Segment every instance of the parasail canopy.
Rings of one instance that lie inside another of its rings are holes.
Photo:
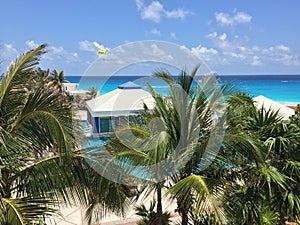
[[[106,49],[102,48],[98,50],[98,54],[106,54]]]

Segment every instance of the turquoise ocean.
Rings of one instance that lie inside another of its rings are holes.
[[[240,90],[249,94],[249,95],[254,97],[259,95],[263,95],[276,101],[288,104],[296,104],[300,103],[300,75],[233,75],[235,76],[227,75],[217,77],[220,84],[229,82],[236,86]],[[164,95],[168,94],[168,89],[166,83],[158,79],[151,78],[150,76],[113,76],[109,77],[75,76],[66,76],[67,80],[72,83],[78,83],[78,87],[81,89],[86,90],[90,87],[94,87],[98,89],[101,95],[113,90],[117,88],[121,84],[130,81],[134,82],[142,86],[143,89],[147,90],[146,82],[148,83],[158,92]]]

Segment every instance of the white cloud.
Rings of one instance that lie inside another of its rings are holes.
[[[61,46],[48,45],[46,49],[46,53],[42,55],[40,62],[40,66],[45,69],[49,68],[50,69],[64,70],[67,75],[84,72],[79,69],[82,68],[86,68],[87,64],[80,58],[77,52],[72,52],[65,49]],[[3,62],[1,66],[1,70],[5,70],[13,60],[15,60],[17,56],[27,51],[37,47],[40,45],[33,40],[27,40],[21,48],[16,47],[12,44],[4,44],[0,47],[1,49],[1,58]]]
[[[228,34],[224,33],[220,35],[219,36],[217,32],[213,32],[205,36],[209,39],[212,40],[215,45],[219,48],[224,49],[222,50],[230,48],[230,46],[228,42],[227,41],[227,35]]]
[[[290,48],[282,44],[274,46],[273,46],[268,49],[268,51],[273,52],[277,51],[280,52],[290,52]]]
[[[136,0],[136,4],[139,12],[142,19],[146,19],[158,23],[160,22],[162,17],[168,18],[179,19],[184,19],[190,12],[187,10],[181,9],[181,8],[173,10],[168,10],[164,9],[164,6],[158,1],[152,1],[149,5],[145,5],[143,1],[144,0]]]
[[[152,55],[156,55],[158,57],[163,60],[172,60],[173,58],[172,56],[168,54],[161,48],[156,44],[153,44],[149,47],[151,47],[151,53]]]
[[[214,55],[218,54],[218,51],[216,49],[204,47],[200,45],[194,48],[192,48],[192,52],[196,53],[205,54],[210,54]]]
[[[255,54],[252,58],[252,60],[251,65],[254,66],[260,66],[264,64],[260,61],[260,57],[256,55]]]
[[[165,14],[167,18],[183,19],[185,18],[188,13],[189,15],[189,12],[185,10],[181,9],[176,9],[178,10],[166,11],[165,10]]]
[[[237,24],[244,23],[250,23],[252,19],[252,15],[251,17],[249,14],[242,12],[237,12],[235,16],[234,15],[233,19]]]
[[[177,39],[176,33],[175,32],[171,32],[170,35],[171,38],[176,39]]]
[[[227,35],[228,34],[224,33],[223,34],[219,36],[219,38],[221,41],[225,41],[227,37]]]
[[[46,54],[43,55],[42,58],[44,62],[51,61],[56,62],[57,59],[63,60],[65,62],[69,63],[78,61],[78,53],[74,52],[70,52],[66,50],[61,46],[57,47],[58,46],[48,45],[46,49],[47,50]],[[25,42],[25,45],[30,49],[32,49],[37,47],[41,44],[36,43],[34,40],[29,40]]]
[[[19,53],[17,49],[12,45],[14,44],[3,44],[1,47],[1,58],[4,60],[12,60],[12,58],[15,58]]]
[[[42,57],[46,60],[53,61],[53,63],[57,62],[58,58],[59,60],[63,60],[66,63],[74,63],[79,61],[78,56],[79,55],[75,52],[69,52],[62,47],[62,46],[57,47],[55,46],[50,46],[52,45],[48,46],[48,50],[46,54]]]
[[[299,57],[291,52],[290,48],[289,47],[282,44],[277,45],[267,48],[265,48],[261,50],[262,54],[265,58],[267,60],[270,62],[277,64],[280,64],[288,66],[297,65],[295,66],[300,65]]]
[[[300,66],[300,60],[297,54],[293,53],[289,47],[283,44],[280,44],[268,47],[260,47],[256,45],[251,45],[249,40],[247,37],[241,38],[234,36],[231,39],[226,33],[220,34],[216,32],[212,32],[206,35],[207,38],[212,41],[213,48],[209,47],[205,47],[200,45],[197,47],[191,49],[196,54],[204,56],[203,58],[217,66],[222,65],[235,65],[239,67],[244,66],[260,67],[264,66],[264,68],[270,67],[271,68],[279,68],[283,66]]]
[[[162,15],[164,10],[163,9],[163,5],[156,1],[153,1],[149,6],[145,6],[142,8],[141,9],[141,18],[143,19],[147,19],[158,23],[159,21],[160,23],[161,17]]]
[[[82,51],[92,52],[96,54],[97,54],[97,52],[100,48],[104,48],[104,46],[100,44],[95,41],[88,41],[87,40],[79,42],[79,49]]]
[[[83,73],[82,68],[86,68],[89,66],[88,65],[85,60],[80,57],[80,55],[76,52],[70,51],[64,48],[63,46],[59,46],[49,45],[47,48],[47,52],[42,56],[41,63],[41,67],[46,69],[47,68],[59,70],[63,70],[65,73],[65,75],[70,75]]]
[[[161,34],[160,30],[159,30],[155,28],[153,29],[149,32],[146,32],[153,35],[155,35],[160,36]]]
[[[0,74],[6,70],[12,61],[19,55],[20,55],[19,51],[12,45],[14,44],[2,44],[0,47],[0,70],[1,68]]]
[[[250,23],[252,19],[252,16],[244,12],[234,12],[233,15],[230,15],[226,13],[222,12],[218,13],[215,13],[215,18],[218,23],[223,26],[233,26],[239,24]]]
[[[136,0],[136,4],[139,11],[140,10],[143,8],[144,4],[143,0]]]
[[[210,61],[214,60],[214,59],[219,56],[216,55],[218,55],[218,51],[216,49],[212,48],[208,48],[201,45],[198,46],[193,48],[191,48],[192,53],[199,57],[200,58],[204,59],[204,61]]]
[[[25,42],[26,46],[32,49],[38,47],[38,44],[37,44],[32,40],[28,41]]]
[[[207,35],[206,36],[207,38],[212,39],[218,36],[217,32],[214,32],[210,33]]]

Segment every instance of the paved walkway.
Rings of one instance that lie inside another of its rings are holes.
[[[135,214],[134,206],[138,206],[143,204],[147,207],[149,207],[150,203],[153,198],[153,194],[146,197],[141,196],[142,202],[140,199],[128,209],[126,213],[126,217],[120,217],[113,214],[109,213],[104,217],[100,223],[102,225],[133,225],[137,223],[141,218]],[[84,220],[84,209],[79,206],[73,206],[75,207],[63,208],[61,212],[63,216],[55,219],[55,224],[60,225],[85,225]],[[164,198],[162,203],[163,205],[163,209],[170,212],[172,216],[172,221],[174,222],[180,219],[180,217],[175,211],[176,207],[176,203]]]

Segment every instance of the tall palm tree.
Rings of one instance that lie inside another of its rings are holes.
[[[165,145],[166,143],[164,139],[165,132],[158,132],[153,134],[148,123],[142,126],[131,124],[130,127],[126,127],[116,131],[116,136],[111,138],[106,150],[114,156],[113,160],[117,159],[122,164],[119,168],[126,168],[129,164],[131,169],[127,169],[119,172],[122,176],[122,180],[127,178],[128,185],[133,185],[129,182],[139,183],[143,183],[143,185],[147,186],[146,192],[150,193],[155,189],[157,201],[156,208],[157,208],[155,221],[157,225],[162,225],[163,220],[162,197],[162,191],[165,180],[159,179],[157,174],[162,171],[152,165],[157,165],[169,155],[168,150],[169,150]],[[127,134],[131,133],[133,131],[136,138],[135,140],[130,139],[126,139]],[[125,143],[119,139],[121,136],[123,140],[127,140],[132,143]],[[144,180],[139,176],[146,178],[148,182]],[[142,166],[145,169],[141,169]]]
[[[146,175],[156,182],[152,187],[155,188],[157,195],[157,224],[161,224],[162,212],[162,188],[166,186],[165,181],[171,178],[172,182],[169,185],[168,195],[176,199],[178,204],[178,210],[182,216],[182,224],[186,225],[189,221],[189,214],[197,210],[197,214],[201,215],[209,207],[215,209],[216,214],[212,214],[220,221],[213,195],[221,192],[210,188],[208,182],[204,175],[198,174],[192,175],[198,167],[207,145],[210,133],[214,127],[211,124],[211,115],[214,109],[223,106],[218,102],[222,96],[222,92],[226,92],[230,93],[230,87],[226,85],[220,89],[215,89],[215,81],[210,77],[203,80],[201,85],[193,80],[199,67],[196,67],[189,76],[185,71],[180,75],[177,81],[166,71],[161,71],[154,74],[155,77],[162,79],[170,86],[170,97],[164,98],[153,90],[148,84],[148,86],[155,100],[156,106],[152,113],[148,113],[145,119],[146,123],[143,127],[135,126],[131,126],[126,130],[121,130],[125,137],[129,130],[133,131],[136,136],[136,141],[140,144],[135,144],[133,139],[128,140],[128,146],[136,146],[132,148],[124,147],[120,141],[113,139],[110,145],[113,150],[122,161],[131,163],[131,165],[144,166],[157,165],[158,171],[162,174],[150,173]],[[157,124],[150,123],[154,118],[158,118],[162,123],[163,128],[153,127]],[[159,166],[162,161],[167,162],[165,166]],[[151,148],[147,148],[148,145],[156,147]]]
[[[194,115],[195,111],[190,111],[187,109],[191,107],[191,101],[183,94],[181,89],[170,83],[173,98],[165,99],[154,91],[151,86],[148,86],[156,102],[156,106],[153,113],[147,115],[145,119],[146,123],[142,126],[132,125],[129,127],[116,132],[117,137],[126,137],[126,133],[134,132],[136,139],[134,140],[130,139],[128,145],[133,147],[129,148],[120,143],[119,139],[115,138],[111,140],[109,150],[117,155],[123,162],[130,161],[133,166],[142,166],[146,167],[147,177],[154,182],[148,187],[155,189],[157,197],[157,203],[156,224],[161,225],[163,212],[162,205],[162,191],[164,184],[171,172],[174,172],[176,169],[172,167],[170,172],[167,167],[169,167],[172,160],[171,156],[174,152],[177,143],[172,143],[173,139],[170,137],[178,134],[171,133],[178,130],[173,129],[177,119],[184,120],[188,121],[190,117]],[[157,129],[155,126],[160,125],[150,122],[154,118],[159,118],[161,119],[166,130]],[[167,166],[162,166],[161,162],[166,161]],[[173,79],[168,73],[168,78]],[[153,75],[158,77],[160,73]],[[182,108],[185,111],[183,116]],[[194,120],[190,120],[190,125]],[[183,148],[178,151],[184,151]]]
[[[225,101],[242,102],[244,99],[251,102],[245,95],[237,93],[235,86],[230,84],[226,84],[219,86],[214,78],[209,76],[195,82],[194,78],[198,69],[197,66],[193,72],[189,75],[184,72],[179,76],[178,80],[174,80],[170,74],[165,72],[154,75],[168,83],[171,91],[170,100],[164,103],[161,99],[157,98],[157,94],[152,91],[156,101],[156,108],[165,125],[168,136],[168,144],[172,150],[179,147],[184,151],[177,151],[182,158],[187,153],[187,161],[176,168],[176,172],[171,176],[173,183],[169,184],[167,194],[171,197],[177,199],[178,209],[182,217],[181,224],[200,223],[206,220],[215,221],[214,224],[221,224],[226,223],[226,220],[221,202],[222,194],[230,184],[225,178],[228,174],[228,161],[222,153],[217,155],[219,147],[224,150],[224,143],[233,144],[242,151],[246,152],[248,148],[257,149],[255,144],[246,136],[240,136],[239,133],[229,133],[222,129],[224,125],[224,118],[219,118],[219,124],[213,123],[212,119],[214,115],[225,109]],[[171,102],[172,110],[166,110],[166,105]],[[256,153],[257,160],[260,160],[260,154]],[[224,135],[224,142],[221,141]],[[183,119],[179,119],[182,115]],[[180,160],[176,163],[180,164]]]
[[[210,136],[213,135],[216,141],[219,134],[213,130],[219,128],[212,124],[212,115],[220,108],[222,108],[222,98],[232,94],[233,88],[229,85],[217,86],[213,77],[205,77],[200,81],[195,82],[194,78],[198,68],[197,68],[188,76],[184,71],[179,77],[177,81],[171,78],[170,74],[156,74],[165,81],[172,87],[178,84],[185,97],[179,101],[187,114],[183,113],[185,120],[181,121],[177,119],[168,117],[174,122],[167,122],[172,125],[174,131],[172,137],[172,143],[178,146],[182,139],[186,139],[184,146],[186,146],[184,150],[188,152],[190,147],[192,150],[186,163],[179,168],[177,172],[172,176],[173,184],[169,188],[167,193],[177,200],[178,210],[182,217],[182,224],[187,225],[191,219],[196,221],[202,219],[201,216],[205,214],[205,210],[209,208],[214,211],[209,216],[214,216],[219,223],[220,221],[219,210],[217,205],[215,199],[220,192],[220,188],[222,184],[221,180],[216,181],[213,177],[209,176],[209,170],[200,167],[206,167],[203,162],[203,159],[208,161],[216,156],[215,153],[220,146],[208,146]],[[186,145],[190,141],[184,137],[191,137],[196,131],[196,137],[192,145]],[[194,120],[192,115],[188,116],[194,109],[196,112],[196,120]],[[181,104],[183,102],[191,102],[187,105]],[[172,97],[178,95],[173,92]],[[218,137],[222,139],[222,134]]]
[[[106,209],[122,212],[123,201],[127,198],[121,192],[123,188],[104,179],[98,174],[90,169],[85,159],[86,155],[77,151],[80,138],[80,130],[72,116],[72,103],[58,93],[33,86],[30,81],[40,57],[45,51],[46,45],[42,45],[18,57],[11,65],[0,83],[0,214],[0,224],[37,224],[54,214],[58,214],[57,208],[61,203],[68,204],[79,202],[88,206],[93,202],[100,204]],[[102,186],[94,186],[95,182],[100,182]],[[97,198],[97,201],[92,201],[91,198]],[[37,158],[37,155],[42,155],[42,158]]]

